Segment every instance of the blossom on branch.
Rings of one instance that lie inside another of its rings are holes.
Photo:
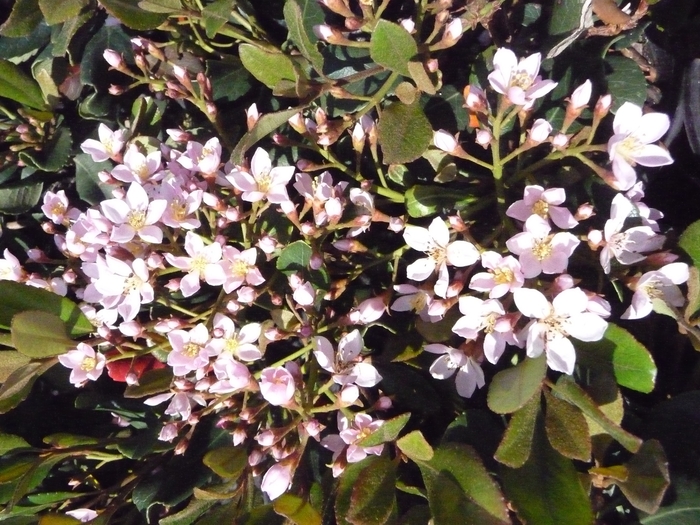
[[[494,71],[488,77],[491,87],[497,92],[507,97],[509,101],[516,105],[521,106],[525,109],[530,109],[533,105],[535,100],[544,96],[554,89],[558,83],[551,80],[543,80],[539,74],[541,59],[541,53],[536,53],[525,58],[518,60],[514,52],[506,48],[499,48],[496,52],[493,59]]]

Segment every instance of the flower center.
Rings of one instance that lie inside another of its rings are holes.
[[[512,87],[519,87],[524,90],[528,89],[533,83],[533,78],[525,71],[519,70],[511,72],[510,85]]]
[[[130,212],[127,218],[127,223],[131,226],[136,230],[139,230],[145,226],[146,219],[146,215],[144,211],[139,210],[135,210]]]
[[[96,358],[90,357],[84,357],[81,363],[80,368],[82,370],[87,372],[93,370],[96,366],[97,362]]]
[[[497,268],[492,271],[493,276],[495,284],[508,284],[512,282],[514,278],[513,272],[510,268],[504,267],[506,268]]]
[[[180,200],[176,198],[171,201],[170,206],[172,214],[176,221],[182,221],[186,218],[187,214],[187,209],[185,203]]]
[[[533,204],[532,208],[532,212],[537,215],[544,219],[548,219],[549,203],[541,199]]]
[[[427,303],[428,297],[425,293],[420,292],[415,294],[414,294],[410,302],[412,310],[419,312],[424,309]]]
[[[183,348],[181,353],[189,358],[194,358],[198,356],[201,349],[201,347],[195,343],[189,342]]]
[[[256,177],[256,181],[259,191],[263,193],[268,193],[272,182],[272,178],[269,171],[265,171]]]
[[[208,263],[203,255],[197,255],[192,258],[191,267],[191,272],[194,272],[200,275],[203,275],[206,267]]]
[[[60,202],[53,205],[50,210],[52,215],[59,216],[63,215],[66,211],[66,207],[61,203]]]
[[[124,283],[123,290],[123,295],[128,295],[139,290],[144,282],[142,279],[137,276],[133,276],[126,279]]]
[[[238,347],[239,349],[240,344],[238,340],[234,338],[228,338],[230,339],[225,339],[224,350],[225,351],[230,353],[234,355],[237,355]]]
[[[429,246],[427,253],[431,259],[433,259],[438,265],[445,261],[447,256],[447,252],[446,249],[437,245],[433,244],[430,248]]]
[[[552,252],[552,247],[548,240],[546,239],[541,241],[535,241],[535,244],[532,250],[533,255],[540,261],[544,260],[550,256]]]
[[[245,277],[249,269],[248,263],[242,260],[234,260],[231,266],[231,272],[234,276],[239,277]]]

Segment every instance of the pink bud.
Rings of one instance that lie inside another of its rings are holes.
[[[456,139],[453,135],[446,131],[441,129],[435,132],[433,138],[433,144],[439,149],[447,153],[453,153],[460,147]]]
[[[283,367],[270,367],[265,369],[261,372],[260,383],[260,391],[264,399],[273,405],[278,406],[286,405],[293,399],[295,391],[294,379],[291,373]]]
[[[292,481],[293,467],[292,463],[279,463],[273,466],[264,474],[260,489],[265,492],[270,499],[273,500],[279,497],[288,489]]]
[[[106,49],[103,53],[103,58],[107,61],[109,65],[116,69],[121,69],[124,65],[124,60],[121,54],[114,50],[110,49]]]
[[[585,203],[580,205],[575,214],[574,217],[577,221],[585,220],[595,215],[594,207],[590,203]]]
[[[541,143],[545,141],[548,137],[552,130],[552,127],[550,123],[544,119],[537,119],[530,130],[528,136],[528,141],[536,145]]]
[[[553,137],[552,142],[552,146],[556,149],[564,149],[568,144],[569,140],[566,135],[562,133],[558,133]]]
[[[484,148],[488,148],[492,139],[492,134],[489,130],[483,129],[479,129],[476,133],[475,142]]]
[[[592,90],[592,85],[589,79],[584,82],[584,83],[575,89],[571,96],[570,102],[573,108],[577,110],[581,109],[587,105],[590,99]]]
[[[594,115],[598,118],[602,118],[606,116],[610,109],[612,104],[612,97],[609,93],[600,97],[597,102],[594,109]]]

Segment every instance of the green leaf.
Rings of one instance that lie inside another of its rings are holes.
[[[411,414],[409,413],[405,413],[385,421],[378,429],[357,442],[358,445],[364,447],[369,447],[396,440],[400,432],[409,421]]]
[[[39,8],[38,0],[17,0],[14,4],[9,17],[0,27],[0,34],[5,37],[15,38],[29,35],[35,29],[42,19],[42,14]]]
[[[675,497],[672,502],[660,508],[655,514],[646,516],[640,520],[642,525],[687,525],[695,523],[700,523],[700,486],[697,481],[679,477],[674,477],[674,481]]]
[[[3,185],[0,189],[0,213],[9,214],[13,215],[23,213],[28,211],[38,203],[41,197],[43,189],[43,183],[24,180],[14,183]]]
[[[345,518],[354,525],[383,525],[389,522],[391,516],[397,512],[395,491],[396,477],[396,464],[386,457],[382,456],[367,466],[360,472],[352,489],[350,498],[351,504]]]
[[[31,362],[23,367],[18,369],[10,375],[0,388],[0,414],[3,414],[15,407],[29,394],[34,383],[39,376],[53,366],[57,361],[53,359],[42,362],[38,361]]]
[[[370,56],[376,63],[405,76],[410,76],[410,72],[408,66],[409,61],[418,53],[417,44],[411,35],[401,26],[383,19],[380,19],[376,25],[372,34],[370,45]]]
[[[627,479],[616,483],[624,494],[635,507],[651,515],[658,511],[670,482],[669,470],[663,448],[657,440],[648,440],[641,446],[639,450],[627,464]]]
[[[103,54],[105,49],[111,49],[127,55],[132,53],[130,37],[120,25],[105,25],[99,29],[86,45],[82,57],[80,73],[80,79],[83,84],[102,88],[106,91],[109,77],[108,73],[109,65],[104,59]],[[102,98],[96,93],[83,100],[80,107],[95,108],[98,104],[90,98],[98,100]],[[91,111],[94,115],[99,116],[100,112]],[[139,11],[146,16],[153,16]],[[106,105],[101,100],[99,105]]]
[[[246,449],[242,447],[225,446],[208,451],[205,455],[203,459],[204,464],[213,470],[216,474],[225,479],[236,478],[243,472],[247,465],[248,455]]]
[[[173,377],[171,368],[166,367],[165,368],[150,370],[144,373],[139,379],[139,385],[130,385],[125,389],[124,398],[139,398],[164,392],[169,390]]]
[[[397,447],[408,457],[414,461],[430,461],[434,455],[434,451],[423,435],[419,430],[415,430],[398,439],[396,443]]]
[[[578,28],[580,23],[583,7],[586,0],[559,0],[552,5],[552,13],[549,22],[549,26],[548,35],[559,35],[565,33],[571,32]]]
[[[231,155],[231,161],[235,164],[239,165],[243,164],[243,157],[246,151],[263,138],[267,136],[280,127],[287,123],[288,119],[303,110],[305,106],[301,106],[273,113],[264,114],[257,122],[251,131],[247,132],[241,139],[234,149]]]
[[[505,491],[521,522],[539,525],[592,525],[594,518],[587,493],[581,483],[578,472],[572,462],[552,449],[540,429],[536,434],[530,457],[522,467],[517,469],[503,467],[501,474]]]
[[[688,283],[688,299],[689,303],[686,309],[685,316],[688,321],[695,316],[700,310],[700,270],[700,240],[700,221],[696,221],[688,226],[679,238],[678,244],[691,258],[693,265]]]
[[[463,491],[452,474],[444,470],[435,474],[428,485],[427,496],[430,507],[430,514],[433,519],[426,522],[435,525],[453,525],[459,523],[486,525],[495,525],[503,523],[489,514],[483,509],[473,503]]]
[[[186,507],[180,511],[159,520],[160,525],[190,525],[194,523],[212,507],[216,505],[216,501],[210,500],[204,500],[192,499]]]
[[[513,468],[518,468],[524,465],[530,455],[536,422],[540,412],[540,396],[533,396],[524,406],[513,413],[508,426],[494,457],[499,462]]]
[[[140,0],[138,3],[138,7],[148,12],[155,13],[172,13],[182,11],[181,0]]]
[[[0,456],[4,455],[8,452],[15,449],[20,448],[30,447],[29,443],[21,437],[11,434],[0,432]]]
[[[432,127],[425,115],[418,101],[408,106],[399,102],[392,103],[382,111],[378,125],[378,136],[386,164],[400,164],[410,162],[420,157],[428,148],[432,142],[433,132]]]
[[[613,55],[606,57],[605,62],[610,72],[606,74],[606,79],[608,92],[612,95],[613,101],[611,110],[614,114],[620,106],[625,102],[631,102],[639,106],[643,106],[647,95],[647,84],[642,71],[634,60],[618,55]]]
[[[471,447],[460,443],[446,443],[435,449],[433,458],[429,461],[417,461],[427,488],[430,501],[430,495],[434,489],[441,489],[441,474],[448,474],[456,482],[467,499],[467,506],[474,505],[481,508],[491,519],[488,523],[510,523],[507,508],[502,494],[491,476],[487,471],[478,455]],[[431,500],[431,510],[435,511],[434,505]]]
[[[69,336],[73,338],[89,334],[94,331],[94,327],[76,304],[66,298],[45,290],[10,281],[5,280],[0,282],[0,296],[4,299],[0,304],[0,325],[10,328],[11,321],[15,314],[27,310],[38,310],[56,315],[66,324]]]
[[[36,81],[29,76],[18,66],[6,60],[0,60],[0,97],[8,98],[22,105],[37,109],[44,109],[47,107],[40,88]]]
[[[581,410],[569,403],[555,397],[545,390],[544,395],[546,402],[545,429],[550,443],[554,449],[567,458],[588,462],[591,458],[592,445],[586,420]]]
[[[211,80],[214,100],[217,101],[221,100],[229,102],[233,102],[242,97],[249,92],[253,84],[251,76],[239,60],[232,57],[227,57],[227,60],[218,61],[210,60],[206,62],[207,74]]]
[[[69,55],[72,60],[76,51],[70,47],[74,37],[83,26],[92,18],[93,14],[89,10],[85,10],[78,15],[69,19],[62,24],[59,32],[53,34],[51,38],[52,48],[51,52],[54,57],[62,57]]]
[[[26,165],[34,167],[38,170],[50,172],[57,172],[66,165],[71,155],[72,137],[70,129],[64,126],[58,129],[49,143],[44,146],[44,151],[33,153],[28,153],[26,150],[19,153],[19,157]]]
[[[277,84],[284,80],[295,82],[296,78],[294,64],[291,58],[287,55],[280,52],[272,52],[250,44],[241,44],[239,47],[239,55],[243,65],[256,79],[273,90]]]
[[[294,242],[283,249],[276,261],[276,267],[279,271],[293,273],[300,271],[304,271],[308,270],[312,253],[312,248],[305,242],[300,240]]]
[[[435,82],[426,69],[425,64],[419,60],[413,60],[408,63],[408,69],[411,77],[418,89],[430,95],[433,95],[437,93]]]
[[[206,5],[202,11],[202,17],[207,37],[211,38],[215,37],[218,32],[228,21],[232,10],[235,6],[237,0],[216,0],[210,4]]]
[[[75,347],[76,343],[67,337],[65,324],[59,317],[51,313],[40,311],[27,310],[17,314],[12,318],[11,327],[12,340],[16,349],[23,354],[33,359],[40,359],[60,355]]]
[[[451,210],[455,208],[460,208],[479,201],[478,197],[462,192],[436,185],[413,185],[405,194],[405,205],[410,216],[416,218],[434,215],[440,213],[444,210]]]
[[[569,376],[561,376],[552,390],[553,394],[565,400],[581,409],[584,414],[605,430],[608,434],[619,442],[624,447],[631,452],[637,452],[642,444],[642,440],[626,431],[607,417],[585,391],[579,387]]]
[[[10,375],[16,370],[27,364],[31,359],[15,350],[3,350],[0,354],[0,383],[5,382]]]
[[[315,0],[288,0],[284,6],[284,18],[289,31],[289,37],[294,43],[304,57],[308,60],[317,72],[322,73],[324,61],[323,57],[316,47],[316,41],[311,39],[313,25],[323,23],[324,19],[324,15],[317,1]]]
[[[54,0],[39,0],[39,7],[46,20],[49,25],[53,25],[68,21],[78,15],[83,8],[88,4],[89,0],[61,0],[59,3]]]
[[[322,525],[322,520],[320,515],[307,500],[291,494],[285,493],[274,500],[273,505],[275,512],[287,518],[297,525]]]
[[[104,7],[107,12],[119,20],[128,27],[138,30],[142,30],[155,29],[168,19],[167,13],[150,13],[140,8],[139,5],[140,0],[100,0],[100,4]]]
[[[339,478],[337,488],[337,493],[334,504],[334,509],[336,520],[339,525],[346,525],[349,523],[346,518],[349,513],[351,506],[352,491],[357,482],[358,478],[364,469],[372,467],[379,459],[379,457],[372,455],[359,462],[348,464]]]
[[[489,408],[496,413],[503,414],[512,413],[524,406],[528,401],[540,391],[541,383],[545,376],[547,369],[545,355],[534,358],[527,358],[514,367],[503,370],[495,375],[490,385],[487,400]]]
[[[94,162],[89,154],[82,153],[75,156],[74,160],[76,172],[76,187],[79,197],[86,202],[92,205],[97,205],[102,201],[111,197],[111,193],[107,185],[101,182],[98,175],[99,171],[110,171],[113,166],[111,162],[107,161],[99,162]]]
[[[594,342],[576,342],[577,352],[582,355],[583,361],[591,366],[597,366],[601,367],[612,366],[617,384],[644,393],[650,393],[654,388],[657,368],[649,351],[626,330],[610,322],[602,340]]]
[[[98,444],[99,440],[90,436],[78,435],[67,433],[55,433],[44,437],[42,441],[48,445],[55,448],[65,448],[83,445],[91,445]]]

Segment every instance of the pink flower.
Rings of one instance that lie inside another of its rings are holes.
[[[346,463],[354,463],[364,460],[369,454],[380,455],[384,448],[384,444],[368,447],[362,447],[356,443],[379,429],[384,424],[384,420],[373,420],[368,414],[356,413],[352,424],[342,413],[338,412],[338,424],[339,434],[334,434],[327,436],[321,441],[321,445],[333,452],[333,476],[338,477],[343,471]],[[344,458],[339,458],[344,451]]]
[[[224,273],[225,279],[223,283],[223,288],[226,293],[230,293],[239,288],[245,283],[255,287],[266,281],[256,265],[257,253],[256,248],[252,248],[242,251],[232,246],[224,246],[222,252],[223,257],[220,265]]]
[[[419,259],[407,267],[407,275],[410,280],[423,281],[430,277],[437,268],[438,272],[438,280],[435,285],[435,293],[441,297],[445,297],[449,283],[449,277],[447,269],[447,263],[457,267],[464,267],[474,264],[479,258],[479,252],[471,243],[461,240],[450,242],[449,230],[444,221],[437,216],[428,228],[406,225],[403,236],[407,245],[412,248],[426,253],[428,257]]]
[[[667,150],[651,143],[660,139],[666,132],[670,125],[668,116],[661,113],[642,113],[642,108],[626,101],[617,111],[613,124],[614,135],[608,140],[608,150],[613,172],[617,181],[619,190],[629,190],[636,181],[636,174],[633,167],[637,164],[653,167],[671,164],[673,160]]]
[[[142,241],[157,244],[162,242],[163,232],[155,223],[160,219],[167,205],[166,200],[156,199],[151,202],[145,190],[139,183],[132,183],[127,191],[125,199],[109,199],[101,202],[102,213],[115,225],[110,236],[111,241],[122,243],[130,242],[137,234]]]
[[[97,512],[93,510],[85,508],[79,508],[70,511],[66,511],[66,515],[70,516],[82,522],[88,522],[94,519],[98,516]]]
[[[433,299],[432,295],[426,291],[409,284],[394,285],[394,290],[398,293],[402,295],[393,302],[389,309],[400,312],[411,311],[416,312],[425,321],[431,321],[431,317],[428,314],[428,309]],[[434,318],[433,322],[439,320],[439,318]]]
[[[550,80],[544,80],[538,75],[541,62],[541,53],[536,53],[519,61],[511,50],[504,48],[499,48],[496,52],[493,60],[494,70],[488,77],[491,87],[497,92],[506,96],[514,104],[529,109],[537,98],[541,98],[555,88],[557,83]]]
[[[293,176],[295,170],[294,166],[272,167],[269,155],[265,150],[258,148],[251,159],[251,173],[235,168],[226,178],[234,187],[243,192],[241,197],[244,201],[255,202],[265,199],[271,203],[277,204],[289,200],[286,186]]]
[[[550,304],[542,293],[533,289],[521,288],[513,292],[515,304],[522,314],[533,319],[521,332],[526,339],[526,351],[528,356],[535,358],[546,352],[547,364],[551,369],[569,374],[573,373],[576,360],[576,353],[573,345],[568,338],[571,336],[582,341],[597,341],[602,338],[607,328],[607,322],[597,315],[588,311],[588,297],[580,288],[573,288],[561,291]]]
[[[106,363],[106,359],[104,355],[95,351],[92,347],[84,343],[78,343],[77,348],[66,353],[58,356],[59,362],[64,366],[71,369],[69,380],[74,386],[79,387],[86,383],[89,380],[93,381],[98,379],[102,373]]]
[[[225,273],[219,262],[222,256],[222,246],[215,241],[205,247],[203,238],[189,230],[185,237],[185,250],[190,257],[174,256],[168,252],[164,255],[167,261],[173,266],[188,272],[182,279],[180,283],[180,289],[184,297],[191,297],[201,288],[200,279],[213,286],[221,286],[225,281]]]
[[[3,253],[4,257],[0,259],[0,280],[9,280],[19,282],[24,278],[24,271],[18,259],[6,248]]]
[[[202,368],[208,365],[210,357],[217,356],[221,351],[224,343],[220,340],[212,339],[205,324],[200,323],[191,330],[187,331],[183,330],[174,330],[168,333],[168,339],[171,345],[172,349],[167,358],[167,363],[172,366],[174,375],[179,376],[183,376],[191,372]]]
[[[262,370],[260,380],[260,391],[264,399],[272,405],[279,406],[283,406],[288,404],[293,400],[295,392],[295,381],[293,376],[285,367],[269,367]]]
[[[114,159],[121,151],[125,143],[123,130],[112,131],[104,124],[98,125],[98,134],[99,140],[91,139],[85,140],[81,145],[81,150],[85,153],[89,154],[94,162],[102,162],[108,159]]]
[[[143,184],[149,181],[159,180],[164,174],[157,175],[161,167],[161,152],[157,150],[150,153],[146,156],[141,153],[136,145],[131,144],[124,155],[123,164],[117,166],[112,170],[111,175],[116,179],[123,182]]]
[[[510,256],[503,257],[496,252],[487,251],[481,254],[481,264],[490,271],[486,272],[481,272],[474,275],[469,284],[469,288],[483,292],[489,292],[489,298],[496,299],[517,288],[523,287],[524,279],[520,264],[514,257]]]
[[[689,277],[688,265],[684,263],[672,263],[666,265],[658,270],[644,273],[637,282],[631,304],[621,317],[625,319],[638,319],[646,316],[652,311],[654,300],[661,300],[675,307],[682,307],[685,303],[685,299],[677,285],[686,282]]]
[[[442,355],[434,361],[430,368],[430,373],[434,378],[442,380],[449,378],[456,373],[455,382],[457,391],[460,396],[468,398],[472,396],[476,389],[485,386],[485,381],[483,372],[480,366],[471,356],[467,356],[462,350],[447,346],[443,344],[430,344],[423,348],[428,352]]]
[[[214,317],[214,321],[213,328],[216,334],[223,342],[222,355],[227,354],[244,361],[254,361],[262,358],[262,353],[257,344],[261,334],[261,325],[258,323],[249,323],[242,326],[237,330],[232,320],[218,312]]]
[[[547,274],[558,274],[566,270],[569,258],[580,242],[575,236],[566,232],[560,232],[553,235],[549,234],[551,229],[547,221],[537,215],[533,215],[525,222],[525,231],[514,236],[506,241],[506,245],[510,251],[518,255],[524,277],[529,278],[535,277],[543,272]]]
[[[293,463],[277,463],[267,470],[264,476],[261,485],[261,490],[266,493],[270,500],[273,500],[277,498],[287,491],[292,482],[293,468]]]
[[[523,199],[516,201],[507,209],[506,214],[511,217],[525,222],[530,216],[534,214],[538,215],[544,219],[551,219],[554,224],[560,228],[565,229],[569,229],[575,227],[578,223],[568,209],[558,206],[565,201],[566,197],[565,190],[561,188],[550,188],[546,190],[542,187],[537,185],[525,186]]]

